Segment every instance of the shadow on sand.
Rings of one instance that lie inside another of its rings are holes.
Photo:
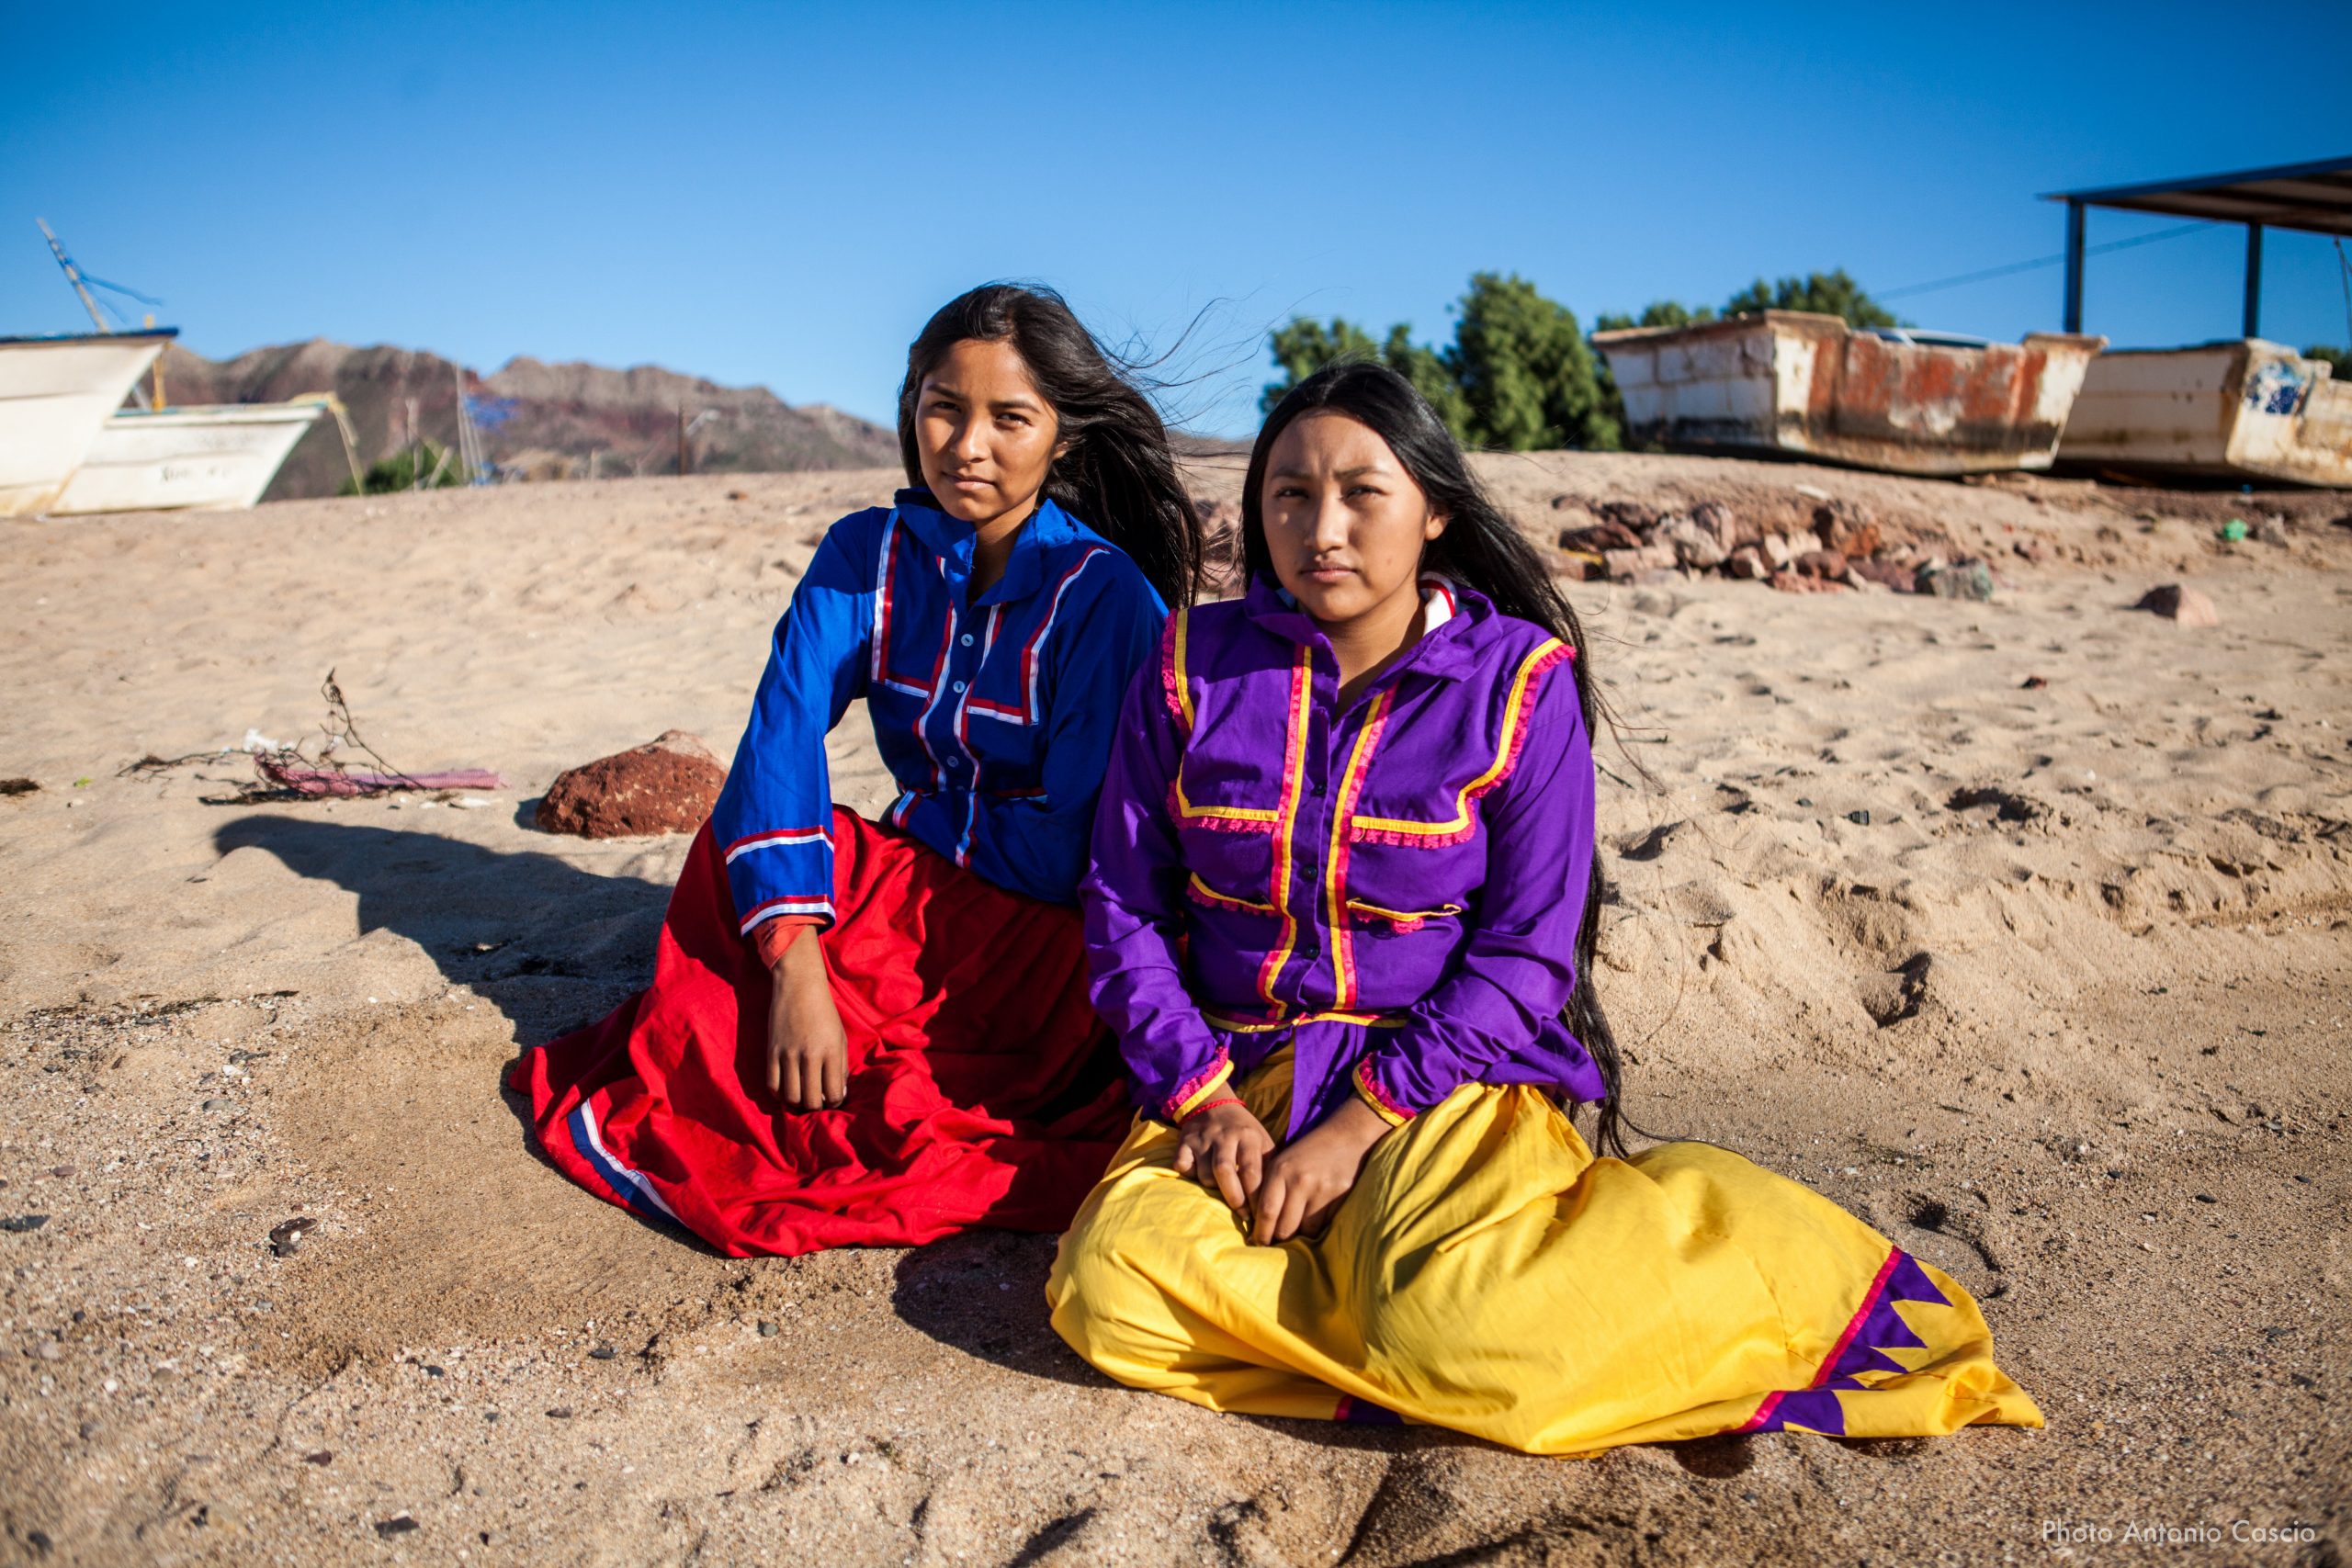
[[[429,832],[270,814],[238,818],[214,832],[218,853],[259,847],[304,877],[334,883],[357,896],[360,932],[388,929],[417,943],[452,986],[464,986],[496,1008],[514,1026],[518,1053],[601,1018],[646,981],[670,887],[634,877],[609,877],[581,871],[555,855],[536,852],[501,852]],[[498,1067],[495,1086],[530,1156],[556,1179],[561,1176],[540,1150],[524,1098],[504,1088],[512,1056]],[[709,1256],[717,1252],[690,1232],[630,1213],[633,1221]]]
[[[612,877],[583,872],[554,855],[537,852],[503,852],[429,832],[277,814],[258,814],[226,823],[212,837],[218,853],[259,847],[302,876],[335,884],[357,896],[360,933],[386,928],[416,943],[452,985],[467,986],[499,1008],[516,1025],[518,1043],[527,1047],[603,1014],[647,979],[669,887],[635,877]]]

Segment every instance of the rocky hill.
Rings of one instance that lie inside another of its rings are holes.
[[[650,366],[618,370],[585,364],[548,364],[519,356],[487,377],[433,354],[382,345],[356,348],[315,339],[305,343],[261,348],[216,363],[173,345],[164,363],[167,400],[174,404],[264,402],[332,390],[348,409],[363,466],[399,449],[419,436],[447,445],[455,442],[459,396],[472,400],[490,461],[535,479],[676,472],[678,412],[691,419],[708,412],[691,437],[691,463],[696,472],[760,472],[892,466],[899,460],[895,433],[821,404],[789,406],[764,388],[730,388]],[[322,421],[300,443],[264,498],[280,500],[334,494],[350,470],[332,421]]]

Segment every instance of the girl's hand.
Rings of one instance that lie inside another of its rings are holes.
[[[1351,1095],[1339,1108],[1266,1162],[1256,1193],[1251,1241],[1261,1245],[1281,1243],[1301,1234],[1318,1232],[1353,1185],[1372,1147],[1390,1125],[1360,1100]]]
[[[1234,1210],[1242,1211],[1259,1189],[1266,1157],[1274,1148],[1274,1139],[1250,1111],[1237,1100],[1195,1112],[1182,1123],[1174,1168],[1179,1175],[1196,1173],[1204,1185],[1216,1188]]]
[[[789,1110],[810,1111],[841,1105],[845,1098],[846,1035],[830,990],[816,931],[800,932],[772,970],[773,986],[768,1021],[768,1087]]]

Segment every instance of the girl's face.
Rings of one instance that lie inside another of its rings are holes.
[[[1053,461],[1062,454],[1057,416],[1010,341],[964,340],[954,344],[925,376],[920,387],[915,421],[916,439],[924,481],[945,512],[976,526],[1009,517],[1018,521],[1033,510]]]
[[[1381,436],[1352,416],[1326,409],[1302,415],[1283,429],[1269,454],[1261,506],[1266,544],[1279,580],[1314,620],[1329,628],[1404,605],[1407,616],[1419,601],[1417,580],[1424,546],[1442,536],[1447,524]]]

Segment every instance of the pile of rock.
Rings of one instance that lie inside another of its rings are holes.
[[[1553,500],[1554,510],[1566,514],[1558,538],[1560,575],[1583,580],[1658,584],[1709,573],[1762,582],[1786,592],[1832,592],[1870,587],[1956,598],[1990,599],[1994,585],[1990,567],[1981,559],[1953,559],[1931,539],[1914,536],[1851,502],[1823,496],[1804,513],[1756,518],[1717,501],[1702,502],[1682,512],[1636,501],[1589,502],[1565,495]]]

